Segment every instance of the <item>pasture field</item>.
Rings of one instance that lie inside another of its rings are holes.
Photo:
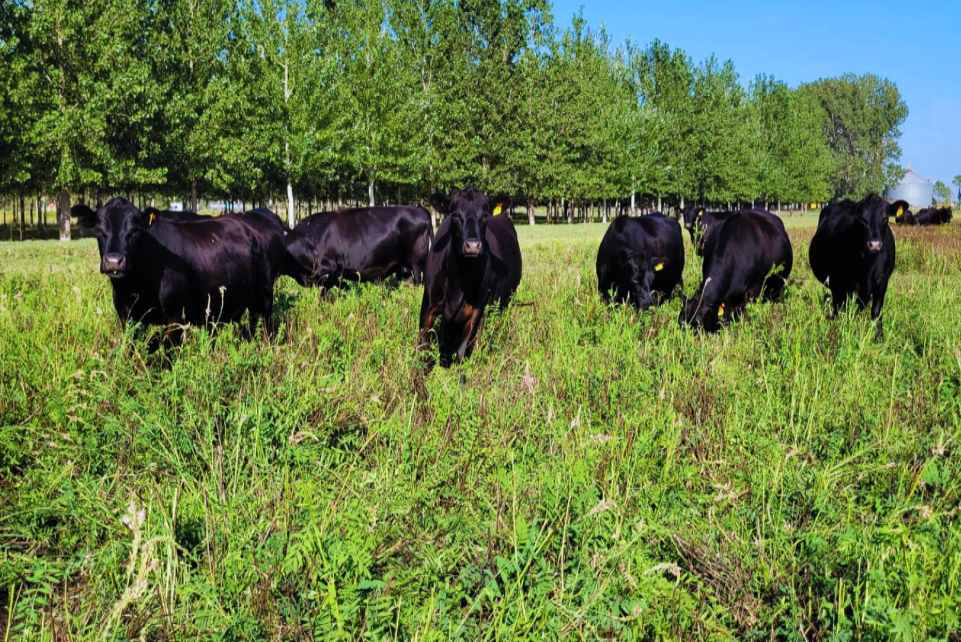
[[[490,319],[472,360],[449,370],[428,370],[414,349],[421,290],[405,283],[347,288],[325,298],[283,279],[276,295],[279,332],[271,341],[245,341],[234,328],[215,334],[196,329],[164,360],[119,328],[93,241],[0,243],[0,640],[568,640],[961,640],[961,227],[896,229],[898,258],[885,309],[886,340],[877,344],[868,314],[830,318],[826,290],[811,277],[806,254],[815,215],[788,219],[796,265],[782,304],[750,306],[746,319],[712,337],[679,328],[677,299],[646,315],[599,303],[593,267],[602,225],[518,226],[526,265],[514,307]],[[685,282],[689,295],[699,282],[700,260],[688,249]]]

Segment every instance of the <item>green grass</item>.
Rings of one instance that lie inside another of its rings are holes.
[[[463,366],[426,372],[414,349],[421,290],[407,285],[351,287],[324,300],[284,279],[277,295],[280,334],[269,344],[245,342],[233,329],[214,335],[195,329],[166,365],[118,327],[93,241],[0,243],[0,640],[522,639],[958,640],[961,608],[961,300],[961,228],[898,230],[898,263],[885,310],[887,340],[877,344],[868,315],[830,318],[824,291],[807,268],[808,216],[790,221],[796,268],[782,304],[749,306],[748,318],[715,336],[700,336],[677,326],[678,301],[644,315],[599,303],[593,266],[602,225],[518,226],[526,265],[515,308],[492,316],[473,358]],[[700,263],[688,252],[687,293],[697,287]]]

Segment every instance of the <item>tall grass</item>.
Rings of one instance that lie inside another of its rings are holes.
[[[747,318],[712,337],[679,328],[677,300],[643,315],[599,302],[593,266],[602,225],[519,228],[526,266],[516,306],[490,319],[473,358],[461,367],[427,370],[414,348],[421,291],[406,284],[351,287],[324,298],[283,280],[277,296],[279,334],[269,343],[243,341],[240,332],[192,330],[166,362],[119,328],[93,242],[0,244],[0,637],[19,640],[220,639],[464,639],[958,639],[961,604],[961,431],[961,229],[898,230],[898,265],[885,306],[886,341],[877,344],[868,314],[830,318],[826,290],[812,279],[806,260],[810,226],[794,225],[795,271],[782,304],[749,306]],[[689,250],[684,282],[689,294],[699,282],[700,261]]]

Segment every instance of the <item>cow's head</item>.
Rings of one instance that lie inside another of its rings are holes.
[[[73,207],[70,214],[76,217],[81,227],[93,230],[96,235],[101,258],[100,271],[112,279],[124,278],[132,272],[140,244],[140,238],[147,224],[144,214],[135,206],[124,198],[117,197],[112,199],[95,211],[88,206],[80,205]]]
[[[689,299],[681,295],[682,306],[678,321],[682,325],[686,324],[696,329],[714,333],[719,329],[721,317],[724,313],[724,303],[716,309],[706,303],[702,293],[699,292]]]
[[[484,256],[487,250],[486,229],[490,216],[501,215],[509,208],[509,202],[506,198],[490,199],[487,195],[472,188],[467,188],[456,193],[448,199],[442,195],[433,195],[429,201],[439,211],[450,217],[451,240],[455,252],[466,258],[476,258]]]
[[[681,217],[685,228],[689,230],[695,230],[703,227],[702,219],[705,209],[706,208],[689,203],[684,208]]]
[[[658,273],[666,269],[670,261],[667,257],[650,257],[637,253],[632,253],[625,249],[617,251],[616,260],[622,277],[622,283],[630,294],[630,299],[633,306],[643,311],[656,303],[656,295],[652,292],[654,281]]]
[[[302,286],[321,285],[325,278],[325,274],[316,244],[310,237],[296,230],[285,233],[284,241],[287,255],[284,268],[282,273],[292,278]]]
[[[888,227],[888,220],[891,216],[895,218],[903,217],[910,207],[906,201],[899,200],[889,204],[880,196],[872,194],[858,203],[856,210],[856,218],[865,230],[865,245],[862,251],[868,254],[877,254],[881,252]]]

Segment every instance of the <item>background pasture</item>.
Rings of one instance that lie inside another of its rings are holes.
[[[283,279],[277,294],[279,334],[270,342],[244,342],[238,332],[193,330],[165,364],[119,328],[93,241],[0,243],[0,634],[4,640],[171,639],[784,639],[959,639],[961,560],[959,425],[961,421],[961,237],[957,222],[943,229],[897,229],[898,263],[885,308],[886,341],[877,344],[868,314],[830,319],[826,290],[809,275],[807,248],[816,216],[788,219],[796,266],[783,304],[750,306],[747,319],[712,337],[679,328],[677,300],[647,315],[599,303],[593,266],[603,225],[518,226],[526,263],[516,306],[490,319],[474,357],[461,367],[427,370],[414,349],[421,290],[405,284],[345,288],[324,299]],[[688,248],[684,284],[689,295],[699,282],[700,260]]]

